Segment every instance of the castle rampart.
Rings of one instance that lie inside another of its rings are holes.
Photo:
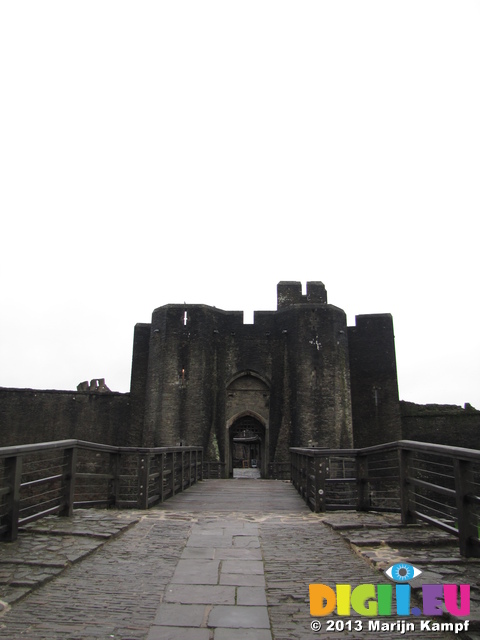
[[[279,282],[277,289],[278,311],[256,311],[253,324],[243,324],[243,312],[228,312],[204,305],[166,305],[153,311],[147,352],[147,326],[136,327],[132,374],[132,406],[145,406],[143,428],[137,413],[135,434],[141,433],[145,443],[160,446],[184,442],[217,451],[222,461],[231,469],[236,429],[248,424],[257,433],[264,471],[268,462],[287,461],[289,446],[352,447],[354,442],[352,422],[351,363],[345,312],[327,302],[327,293],[322,282],[309,282],[304,296],[299,282]],[[373,413],[359,404],[359,414],[366,433],[386,413],[386,406],[399,406],[395,372],[389,371],[381,350],[387,340],[393,346],[393,325],[385,325],[376,355],[379,360],[377,369],[371,351],[378,344],[377,325],[370,332],[368,321],[362,321],[353,333],[356,343],[354,366],[362,375],[366,369],[383,385],[382,406]],[[399,412],[389,415],[389,435],[401,436]],[[377,429],[376,436],[382,442],[386,432]]]
[[[126,446],[203,445],[206,458],[219,458],[230,473],[234,465],[256,463],[265,475],[269,462],[288,462],[290,446],[363,447],[404,438],[479,448],[480,413],[472,408],[459,410],[399,403],[393,322],[391,314],[357,315],[354,326],[347,328],[345,312],[327,302],[326,287],[320,282],[307,282],[305,295],[299,282],[281,281],[277,288],[277,311],[255,311],[253,324],[244,324],[242,311],[226,311],[205,305],[168,304],[154,310],[151,323],[136,324],[134,331],[130,394],[111,393],[102,378],[80,384],[76,391],[46,391],[26,389],[0,389],[0,446],[72,438]]]

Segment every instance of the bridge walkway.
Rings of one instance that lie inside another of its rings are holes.
[[[17,542],[0,544],[0,597],[4,603],[0,618],[0,638],[46,640],[309,640],[316,638],[356,639],[390,637],[446,639],[463,636],[445,632],[419,633],[420,618],[411,617],[417,628],[413,632],[384,633],[368,630],[368,619],[355,614],[346,619],[363,624],[363,631],[348,630],[329,632],[325,623],[317,634],[311,628],[307,585],[320,582],[334,586],[338,583],[389,583],[379,569],[402,559],[431,563],[456,554],[456,546],[439,533],[433,548],[431,531],[415,528],[408,532],[398,527],[396,516],[349,513],[312,514],[289,483],[273,480],[205,480],[150,511],[77,511],[72,519],[50,517],[27,526]],[[402,539],[409,552],[403,555],[395,542]],[[467,566],[459,558],[457,563],[465,581]],[[429,577],[445,582],[441,570]],[[473,576],[480,566],[474,562],[468,564]],[[332,614],[328,619],[346,621]],[[396,622],[399,617],[381,619]],[[476,640],[478,635],[463,635]]]

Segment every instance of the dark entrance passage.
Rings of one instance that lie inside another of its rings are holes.
[[[255,418],[249,415],[240,418],[234,423],[230,429],[230,448],[232,459],[232,463],[233,477],[261,477],[264,436],[265,429],[261,423]],[[235,471],[240,469],[245,470],[257,470],[257,473],[246,474]]]

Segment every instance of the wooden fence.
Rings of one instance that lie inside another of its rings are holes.
[[[362,449],[291,449],[292,481],[298,492],[313,511],[317,512],[334,509],[356,509],[362,511],[396,511],[402,514],[402,523],[407,524],[422,520],[458,536],[461,555],[480,557],[480,451],[476,450],[404,440]]]
[[[480,451],[411,441],[399,441],[362,449],[291,449],[291,480],[309,507],[316,512],[334,509],[356,509],[362,511],[396,511],[401,513],[403,524],[410,524],[422,520],[458,536],[460,551],[464,556],[480,556]],[[5,540],[16,540],[20,526],[50,514],[70,516],[74,507],[110,506],[145,509],[165,500],[206,477],[220,477],[225,473],[222,463],[203,463],[201,447],[125,448],[73,440],[61,441],[2,448],[0,452],[0,537]],[[268,476],[289,478],[288,465],[277,468],[271,465]]]
[[[19,527],[50,514],[70,516],[74,507],[106,507],[110,506],[146,509],[165,500],[202,479],[202,449],[197,447],[132,448],[110,446],[73,440],[0,448],[0,539],[12,541],[17,538]]]

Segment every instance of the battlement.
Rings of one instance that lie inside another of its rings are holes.
[[[89,384],[88,380],[82,382],[77,385],[77,391],[85,391],[108,392],[112,392],[105,383],[105,378],[100,379],[92,379]]]
[[[306,295],[302,295],[302,287],[301,282],[291,281],[280,281],[277,286],[277,309],[279,309],[302,303],[327,304],[327,293],[324,284],[318,281],[307,282],[306,289]]]

